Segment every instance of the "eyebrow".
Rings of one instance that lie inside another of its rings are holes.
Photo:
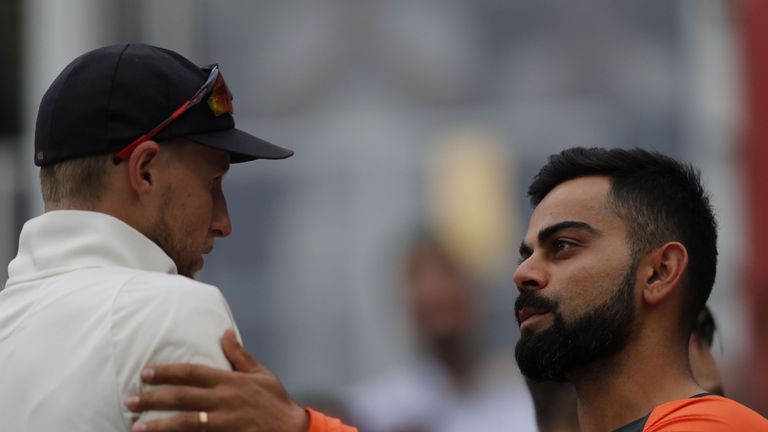
[[[603,233],[592,226],[584,222],[578,221],[562,221],[546,227],[540,230],[537,236],[539,244],[544,244],[562,230],[577,230],[584,231],[592,236],[598,236]],[[533,251],[532,247],[523,241],[520,246],[519,252],[522,257],[531,255]]]

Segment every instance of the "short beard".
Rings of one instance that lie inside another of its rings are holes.
[[[182,243],[186,237],[179,239],[174,238],[174,232],[170,219],[170,211],[172,196],[170,189],[163,194],[163,203],[160,209],[156,220],[147,236],[151,240],[161,248],[171,259],[175,263],[178,275],[179,274],[193,279],[196,272],[196,261],[185,258],[185,248]]]
[[[515,348],[515,357],[522,373],[527,377],[536,381],[566,381],[569,373],[599,359],[605,358],[622,350],[628,341],[634,321],[634,280],[636,265],[633,263],[623,277],[619,288],[608,300],[584,314],[571,323],[566,323],[559,311],[559,305],[555,302],[542,297],[538,297],[535,291],[523,291],[516,301],[516,310],[527,306],[545,309],[553,313],[554,321],[551,327],[538,333],[528,332],[523,333]]]

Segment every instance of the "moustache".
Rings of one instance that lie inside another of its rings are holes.
[[[558,302],[539,295],[534,291],[524,291],[520,293],[515,302],[515,313],[518,317],[521,309],[526,308],[540,309],[549,312],[556,312],[559,308],[559,304]]]

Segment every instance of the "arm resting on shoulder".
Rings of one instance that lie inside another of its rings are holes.
[[[141,375],[145,382],[156,385],[169,384],[173,386],[139,394],[125,402],[131,411],[138,412],[149,410],[172,410],[181,412],[172,417],[148,422],[136,427],[135,431],[158,432],[168,432],[180,430],[193,430],[200,427],[199,412],[204,411],[208,414],[208,432],[236,430],[242,432],[353,432],[357,430],[344,425],[339,421],[309,409],[303,409],[292,400],[277,378],[250,355],[237,340],[233,331],[227,330],[221,340],[223,351],[233,368],[233,372],[192,364],[177,364],[155,365]]]

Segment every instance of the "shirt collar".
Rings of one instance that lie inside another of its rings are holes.
[[[81,268],[88,268],[118,266],[163,273],[176,274],[177,270],[174,262],[158,245],[129,225],[119,219],[104,213],[74,210],[61,210],[48,212],[25,223],[20,236],[18,253],[8,268],[9,280],[42,277],[70,271]]]

